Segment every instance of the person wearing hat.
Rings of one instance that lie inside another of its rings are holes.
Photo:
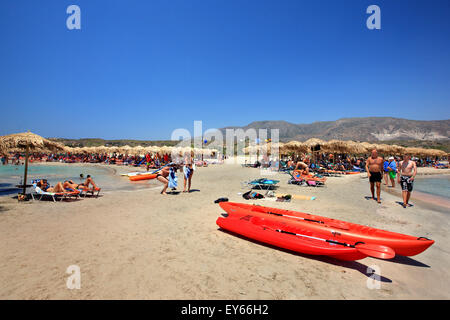
[[[397,173],[397,165],[394,157],[392,156],[388,158],[389,163],[387,167],[388,172],[391,183],[393,188],[395,188],[395,180]]]

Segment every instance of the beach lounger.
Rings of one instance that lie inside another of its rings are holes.
[[[289,172],[289,174],[291,178],[292,179],[288,180],[288,184],[294,184],[299,185],[310,186],[315,187],[324,185],[324,183],[321,179],[317,178],[315,178],[315,179],[311,177],[298,174],[295,173],[295,170],[293,174]]]
[[[66,198],[73,196],[73,197],[78,198],[81,192],[77,191],[72,191],[61,193],[57,193],[47,192],[43,191],[40,187],[38,187],[36,183],[33,183],[33,191],[31,194],[33,200],[35,200],[35,196],[40,201],[45,197],[51,197],[54,202],[59,198],[60,200],[61,201]]]
[[[268,190],[274,189],[278,187],[277,185],[279,182],[279,180],[275,180],[263,178],[254,180],[250,181],[246,181],[242,184],[246,187],[250,187],[255,189]]]
[[[98,198],[99,194],[101,190],[101,188],[91,188],[83,187],[85,188],[81,188],[77,189],[80,191],[80,196],[86,197],[89,194],[91,194],[92,197]]]

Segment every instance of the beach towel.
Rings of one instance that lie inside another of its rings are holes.
[[[183,169],[184,175],[187,180],[191,175],[193,172],[191,171],[194,171],[190,168],[186,166],[184,166]]]
[[[174,189],[177,187],[177,177],[173,168],[170,168],[169,176],[169,180],[168,187]]]
[[[262,199],[265,197],[261,194],[255,192],[249,191],[243,194],[243,198],[247,200],[254,199]]]

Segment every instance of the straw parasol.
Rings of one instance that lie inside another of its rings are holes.
[[[360,144],[364,149],[365,147],[366,151],[365,153],[371,153],[372,150],[376,148],[376,145],[368,142],[361,142]]]
[[[311,138],[306,141],[303,143],[311,149],[313,149],[317,147],[317,146],[321,146],[320,147],[326,144],[327,142],[323,140],[316,138]]]
[[[349,145],[346,141],[336,140],[331,140],[322,145],[321,148],[322,150],[328,153],[349,153],[350,151]]]
[[[356,155],[361,155],[367,153],[367,150],[365,146],[361,143],[353,141],[352,142],[351,140],[346,142],[349,150],[349,153]]]
[[[290,142],[283,144],[280,148],[280,154],[297,153],[307,153],[309,150],[309,146],[308,146],[304,143],[297,141],[290,141]]]
[[[3,136],[0,137],[0,143],[6,151],[16,148],[21,148],[19,149],[25,150],[26,154],[24,174],[23,189],[23,195],[27,194],[26,193],[26,187],[28,166],[28,162],[29,152],[38,149],[53,151],[63,151],[64,147],[62,144],[46,139],[40,136],[30,132],[26,132],[24,133],[20,133]]]
[[[119,150],[118,150],[120,154],[126,155],[130,153],[132,151],[132,147],[128,145],[123,146],[119,147]]]

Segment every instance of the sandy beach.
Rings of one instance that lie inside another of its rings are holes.
[[[329,178],[325,188],[312,188],[287,185],[288,175],[279,173],[272,177],[281,180],[279,193],[313,195],[318,198],[313,201],[294,200],[288,204],[261,200],[246,202],[239,193],[249,190],[241,187],[241,181],[260,177],[260,169],[243,168],[239,165],[214,165],[194,171],[193,192],[163,196],[159,194],[161,186],[154,180],[154,188],[130,192],[108,191],[97,199],[53,203],[49,201],[19,203],[10,197],[0,197],[0,299],[446,299],[450,298],[450,250],[448,246],[449,215],[442,210],[435,210],[424,202],[416,203],[412,194],[413,207],[405,209],[397,203],[401,199],[395,194],[382,191],[382,205],[365,198],[370,195],[366,174]],[[354,262],[344,262],[328,258],[305,256],[268,247],[219,230],[215,222],[222,211],[213,201],[220,197],[228,197],[231,201],[252,203],[313,213],[397,232],[432,238],[437,242],[424,253],[410,258],[398,256],[390,261],[367,258]],[[66,269],[71,265],[78,265],[81,271],[81,290],[71,290],[66,287]],[[368,267],[380,269],[380,289],[371,289],[366,285],[369,279]],[[437,170],[419,168],[419,172],[425,174],[429,171],[435,174]],[[126,172],[127,168],[118,168],[117,173]],[[182,181],[179,173],[179,187]]]

